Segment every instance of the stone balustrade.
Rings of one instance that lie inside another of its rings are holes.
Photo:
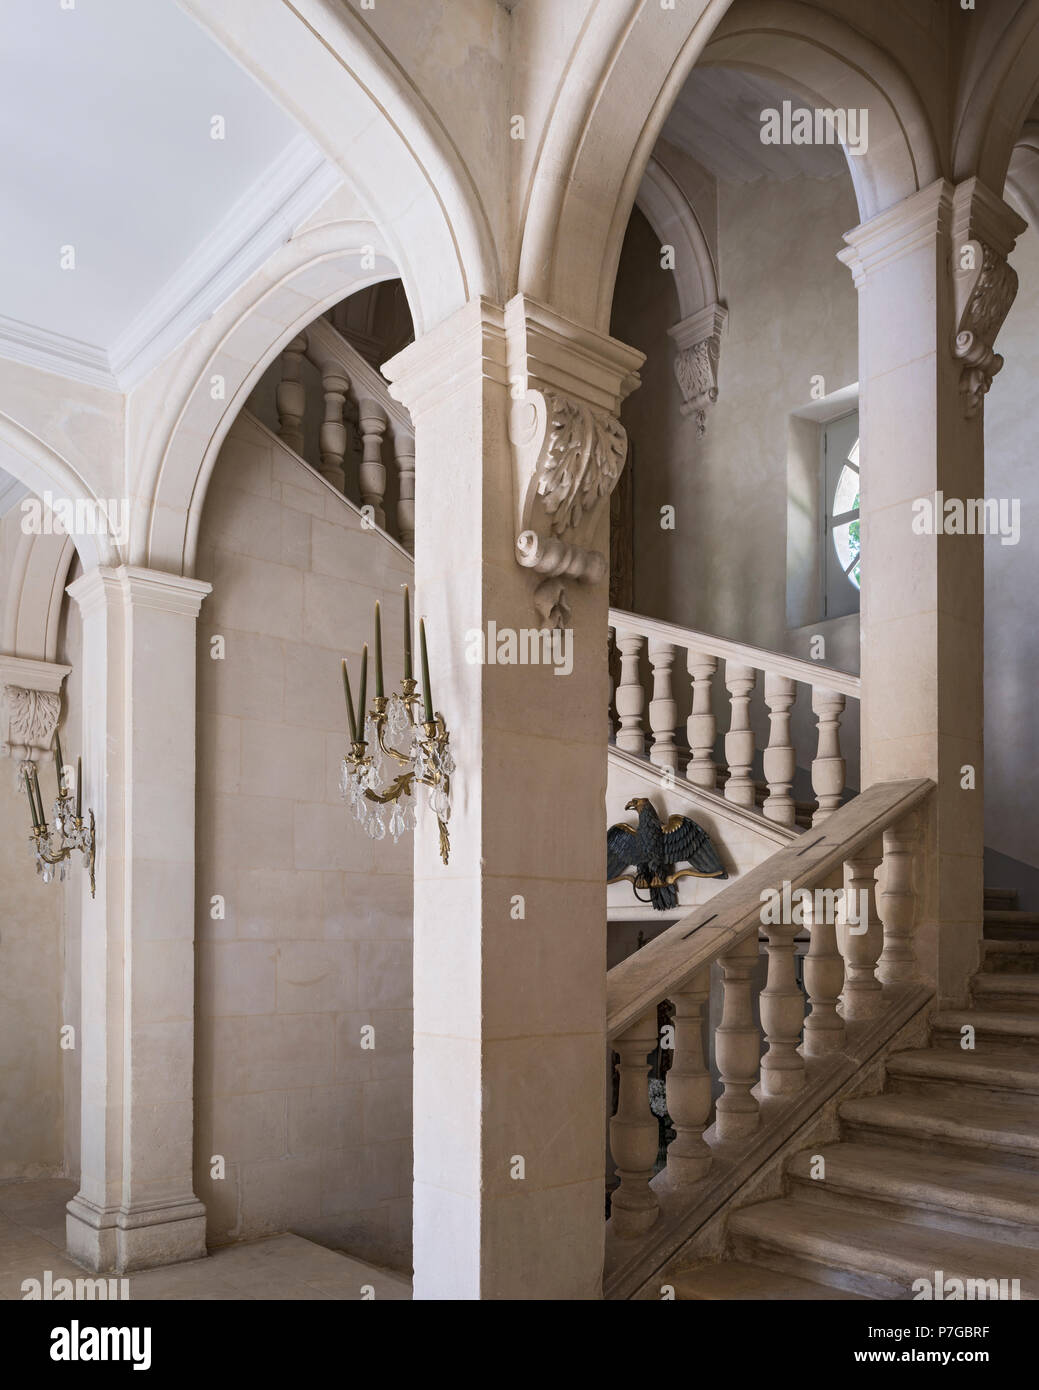
[[[621,611],[610,610],[611,633],[619,659],[620,675],[614,694],[617,747],[685,777],[691,784],[713,792],[721,788],[725,799],[753,809],[757,804],[766,819],[791,827],[802,818],[792,790],[799,759],[792,732],[792,715],[799,687],[808,686],[817,727],[815,748],[801,760],[802,767],[809,763],[816,804],[810,815],[813,827],[832,815],[844,798],[846,767],[840,744],[840,723],[847,699],[860,700],[860,678],[779,653],[773,653]],[[721,663],[724,667],[724,686],[728,695],[729,717],[723,740],[724,760],[716,763],[717,724],[713,682]],[[677,743],[680,702],[675,695],[675,658],[684,651],[688,683],[681,706],[689,708],[683,748]],[[769,721],[768,745],[757,751],[750,704],[760,682]],[[648,662],[652,690],[648,708],[648,736],[643,720],[648,707],[643,681],[644,657]],[[754,779],[755,755],[760,750],[765,783],[762,787]]]
[[[414,551],[415,433],[407,410],[390,396],[384,379],[324,317],[317,319],[287,344],[281,358],[282,375],[276,391],[277,431],[284,443],[316,468],[332,486],[369,511],[373,525],[394,535],[407,550]],[[322,400],[317,458],[307,458],[304,420],[307,413],[307,385],[303,365],[304,358],[320,371]],[[388,478],[384,455],[387,435],[390,439],[396,471],[397,496],[394,526],[388,526],[385,502]],[[356,440],[357,465],[352,467],[351,433]]]
[[[729,1167],[770,1128],[779,1131],[785,1117],[832,1074],[850,1039],[884,1027],[886,1013],[900,1026],[903,1007],[921,992],[914,947],[917,907],[914,885],[914,860],[922,850],[919,810],[934,788],[928,779],[875,785],[830,814],[824,832],[798,837],[608,972],[607,1033],[621,1071],[617,1110],[610,1123],[609,1144],[619,1181],[611,1200],[610,1237],[626,1243],[651,1234],[666,1201],[673,1226],[683,1203],[696,1205],[720,1153]],[[674,1007],[671,1066],[666,1072],[666,1107],[674,1132],[662,1171],[656,1172],[660,1125],[650,1106],[647,1076],[655,1049],[666,1046],[658,1029],[658,1005],[668,999]],[[794,937],[806,928],[811,936],[801,985],[798,981]],[[781,904],[784,884],[794,909],[768,910],[773,892]],[[712,976],[722,999],[713,1021],[709,1016]],[[843,871],[846,894],[842,899],[830,886]],[[712,1076],[704,1035],[712,1036],[715,1072]],[[758,968],[762,943],[768,960],[764,985]]]

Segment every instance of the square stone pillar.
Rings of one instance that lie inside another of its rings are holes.
[[[93,569],[69,586],[83,621],[83,803],[96,817],[97,893],[92,900],[84,877],[82,904],[82,1013],[80,1027],[82,1093],[80,1190],[67,1206],[68,1253],[94,1270],[129,1271],[205,1255],[205,1209],[193,1192],[193,1127],[196,618],[209,584],[140,568]]]
[[[963,1003],[977,961],[983,909],[983,536],[940,533],[926,523],[928,502],[933,516],[937,494],[961,500],[984,498],[983,395],[1002,363],[991,347],[1016,291],[1016,276],[1005,260],[1024,224],[1001,200],[973,180],[956,187],[941,180],[849,233],[841,258],[852,268],[859,294],[862,586],[862,784],[926,775],[938,784],[928,808],[917,871],[918,921],[915,937],[921,977],[936,986],[942,1004]]]
[[[419,821],[415,847],[414,1287],[418,1299],[599,1299],[604,1245],[605,868],[607,716],[608,498],[624,458],[624,435],[615,417],[643,355],[519,297],[504,310],[484,301],[471,303],[384,366],[395,396],[410,409],[416,426],[416,616],[426,617],[434,705],[445,717],[455,758],[450,864],[439,862],[435,822],[427,811]],[[500,663],[511,633],[543,629],[558,622],[559,663]]]

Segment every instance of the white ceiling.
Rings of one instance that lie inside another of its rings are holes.
[[[783,100],[790,100],[795,109],[810,103],[759,74],[722,66],[695,67],[681,90],[661,133],[666,140],[684,150],[720,180],[745,183],[761,178],[784,180],[800,176],[827,178],[848,171],[847,161],[840,145],[766,145],[761,142],[761,111],[767,108],[782,109]]]
[[[325,199],[340,179],[315,146],[243,70],[170,0],[75,0],[74,8],[62,9],[58,0],[3,0],[3,34],[0,43],[0,185],[4,193],[0,223],[0,353],[85,379],[126,387],[156,364]],[[74,246],[76,269],[60,269],[61,247]],[[211,139],[211,117],[224,117],[226,139]]]

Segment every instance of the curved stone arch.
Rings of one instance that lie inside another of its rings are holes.
[[[180,357],[148,383],[148,398],[156,402],[149,431],[141,446],[140,480],[134,501],[131,563],[190,576],[195,567],[198,533],[206,491],[222,443],[253,387],[276,356],[294,336],[334,303],[376,282],[399,276],[399,269],[386,253],[376,228],[368,222],[342,221],[323,224],[291,239],[253,279],[203,328]],[[223,395],[213,399],[213,378],[220,378]],[[148,399],[143,401],[143,414],[148,415]]]
[[[681,317],[685,319],[719,300],[717,269],[707,240],[695,211],[683,189],[667,169],[658,153],[650,158],[635,200],[663,245],[675,247],[674,273]]]
[[[630,22],[611,50],[597,71],[578,74],[576,61],[567,75],[577,91],[593,90],[576,135],[563,123],[550,154],[543,154],[544,179],[562,186],[532,204],[520,260],[521,288],[581,322],[607,329],[620,249],[631,208],[662,125],[687,75],[697,60],[759,71],[826,107],[870,107],[869,149],[850,171],[863,221],[934,182],[941,174],[936,141],[919,95],[900,66],[886,53],[841,20],[794,0],[753,0],[730,7],[727,3],[703,4],[693,25],[668,32],[659,22]],[[632,96],[643,89],[653,94],[643,103]],[[571,149],[557,148],[569,135]]]
[[[484,294],[499,303],[502,296],[501,274],[490,220],[473,174],[449,132],[411,75],[401,67],[356,7],[319,0],[252,0],[246,10],[235,0],[182,0],[182,5],[310,135],[346,175],[368,215],[382,231],[384,243],[405,286],[417,336],[421,336],[470,299]]]
[[[108,520],[107,500],[99,498],[77,470],[64,458],[30,431],[7,414],[0,412],[0,467],[41,499],[48,493],[74,503],[80,501],[90,504],[98,518],[106,525]],[[86,531],[75,535],[72,539],[85,567],[100,565],[118,564],[121,558],[117,546],[110,535]]]
[[[1039,0],[1027,0],[1007,27],[1001,31],[976,80],[962,103],[952,142],[952,172],[956,183],[976,175],[993,193],[1002,191],[1015,147],[1034,104],[1039,97]]]
[[[66,583],[76,552],[74,540],[68,535],[24,534],[19,538],[5,597],[0,632],[0,652],[37,661],[56,662],[59,627]]]
[[[1031,120],[1024,123],[1012,152],[1005,180],[1004,195],[1026,219],[1033,229],[1039,230],[1039,121]]]

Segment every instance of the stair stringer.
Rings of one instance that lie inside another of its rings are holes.
[[[680,904],[675,909],[658,913],[636,901],[631,883],[621,882],[607,886],[607,918],[611,921],[655,919],[661,921],[679,920],[735,879],[796,839],[802,831],[767,820],[756,810],[727,800],[720,794],[698,787],[678,775],[665,781],[665,769],[611,744],[608,751],[607,824],[637,822],[636,812],[624,810],[627,801],[640,795],[650,799],[663,820],[674,813],[687,816],[707,831],[729,875],[729,879],[680,878],[677,883]]]
[[[850,1039],[843,1052],[822,1062],[807,1061],[807,1086],[794,1102],[761,1099],[762,1126],[754,1142],[743,1141],[737,1149],[714,1143],[713,1165],[694,1202],[678,1212],[667,1199],[666,1172],[658,1175],[653,1184],[661,1198],[662,1218],[644,1240],[636,1243],[609,1241],[603,1297],[613,1300],[660,1300],[662,1286],[671,1283],[681,1269],[700,1262],[726,1259],[728,1252],[727,1222],[735,1211],[785,1194],[784,1165],[794,1153],[838,1140],[840,1132],[838,1108],[848,1098],[881,1094],[885,1085],[887,1059],[895,1053],[926,1045],[935,998],[933,990],[919,987],[904,990],[893,1008],[880,1019],[849,1027]]]

